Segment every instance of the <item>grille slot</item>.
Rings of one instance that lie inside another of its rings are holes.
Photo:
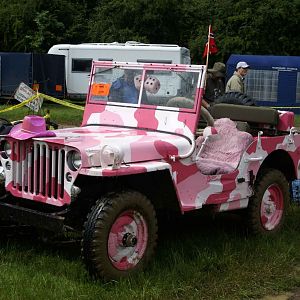
[[[54,199],[62,199],[64,195],[64,182],[65,160],[65,150],[55,145],[51,145],[40,142],[23,142],[13,142],[12,147],[13,187],[21,193],[25,193],[33,196],[39,196],[39,200],[42,197],[41,201],[45,201],[49,198]]]

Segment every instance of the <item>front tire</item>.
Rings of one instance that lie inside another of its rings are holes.
[[[97,278],[102,278],[106,280],[113,280],[128,276],[135,272],[140,271],[145,267],[153,255],[157,240],[157,221],[154,209],[151,203],[145,196],[138,192],[132,191],[128,191],[121,193],[112,195],[108,198],[101,198],[92,209],[84,225],[82,244],[82,253],[85,264],[90,274]]]
[[[287,210],[289,205],[289,184],[283,173],[275,169],[266,169],[257,177],[254,187],[254,194],[250,199],[249,205],[247,209],[247,223],[250,233],[257,235],[268,235],[276,233],[282,228]]]

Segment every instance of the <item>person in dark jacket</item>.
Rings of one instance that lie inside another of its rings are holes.
[[[213,67],[212,69],[208,69],[207,72],[206,85],[203,104],[205,108],[207,108],[212,104],[213,104],[218,97],[224,94],[225,90],[225,84],[224,80],[225,76],[225,64],[221,62],[216,62]]]

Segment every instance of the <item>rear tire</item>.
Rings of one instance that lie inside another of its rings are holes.
[[[89,273],[94,277],[106,280],[114,280],[125,277],[142,270],[153,256],[157,240],[157,221],[154,209],[151,203],[145,196],[138,192],[132,191],[128,191],[121,193],[112,195],[108,198],[101,198],[92,209],[84,225],[82,244],[82,256]]]
[[[289,184],[283,173],[276,169],[264,169],[256,180],[254,187],[254,195],[250,198],[247,210],[247,223],[250,233],[257,235],[269,235],[277,233],[282,228],[289,204]]]

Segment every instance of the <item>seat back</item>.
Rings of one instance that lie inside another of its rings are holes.
[[[213,106],[211,110],[211,114],[215,119],[222,118],[229,118],[232,120],[250,122],[248,123],[267,124],[277,126],[279,119],[279,114],[277,110],[273,108],[267,107],[250,106],[221,103]]]
[[[236,127],[236,123],[227,118],[216,119],[214,126],[218,133],[209,137],[206,141],[196,161],[197,166],[202,173],[208,175],[213,175],[229,173],[236,169],[244,152],[253,140],[252,135],[246,132],[239,131]],[[204,137],[199,137],[196,144],[201,145],[204,141]]]

